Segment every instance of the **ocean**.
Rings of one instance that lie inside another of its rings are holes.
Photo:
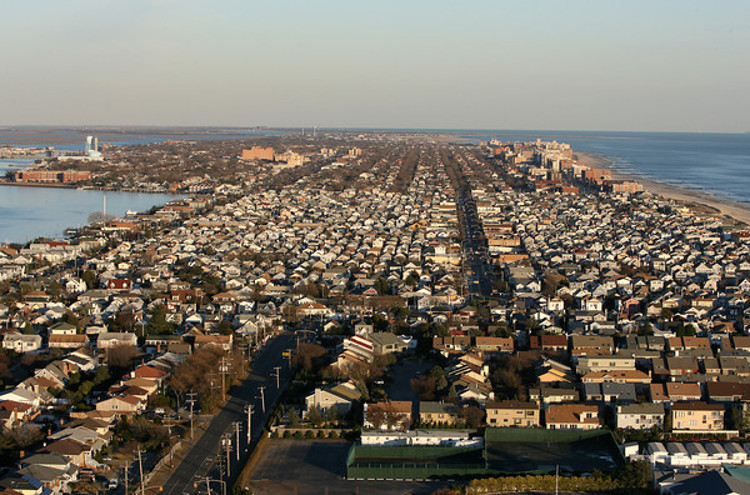
[[[495,137],[503,141],[555,140],[570,144],[574,151],[589,152],[612,159],[615,168],[625,173],[664,183],[697,190],[723,198],[750,204],[750,134],[686,133],[593,132],[532,131],[452,131],[471,143]]]

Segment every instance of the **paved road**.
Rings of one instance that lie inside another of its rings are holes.
[[[386,392],[389,399],[401,401],[412,401],[412,414],[414,418],[418,417],[419,407],[419,396],[411,389],[411,379],[432,369],[433,364],[420,358],[415,358],[411,357],[400,361],[395,365],[390,373],[392,380],[386,388]]]
[[[246,437],[246,405],[251,404],[255,410],[252,418],[252,437],[257,440],[271,411],[271,405],[281,396],[281,390],[277,390],[274,369],[278,365],[281,369],[281,389],[285,388],[290,374],[286,359],[282,355],[283,351],[292,347],[293,336],[287,331],[267,343],[252,360],[252,373],[242,384],[233,388],[230,392],[230,398],[225,406],[213,419],[204,433],[182,460],[163,487],[163,494],[170,495],[192,494],[197,492],[193,485],[208,476],[213,479],[219,478],[218,466],[219,454],[223,434],[234,431],[233,422],[242,422],[242,430],[240,434],[240,460],[237,462],[235,435],[231,433],[232,445],[230,471],[232,478],[239,473],[249,453]],[[263,415],[259,389],[260,385],[266,387],[264,392],[266,411]],[[219,494],[220,483],[214,483],[211,490]],[[205,492],[205,481],[198,487]],[[226,456],[222,454],[221,459],[225,460]]]

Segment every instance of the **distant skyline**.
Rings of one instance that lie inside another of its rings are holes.
[[[33,0],[4,3],[0,42],[4,47],[0,125],[56,125],[231,126],[471,129],[525,129],[613,131],[750,132],[750,66],[745,62],[750,44],[750,2],[736,0],[717,3],[682,1],[428,1],[235,1],[201,2],[190,0],[67,0]]]

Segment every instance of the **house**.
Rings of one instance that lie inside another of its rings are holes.
[[[42,337],[39,335],[29,335],[18,333],[6,333],[3,338],[2,345],[4,349],[13,351],[20,353],[32,352],[40,349],[42,345]]]
[[[102,349],[109,349],[120,346],[137,346],[137,338],[134,333],[122,332],[104,332],[97,335],[97,348]]]
[[[750,401],[750,383],[742,383],[719,381],[711,381],[706,383],[707,394],[708,398],[711,402],[746,402]]]
[[[116,396],[96,403],[96,411],[105,413],[116,414],[131,414],[136,413],[145,409],[145,402],[139,398],[131,395],[125,396]]]
[[[433,349],[440,351],[443,355],[447,356],[451,354],[460,353],[470,350],[472,344],[471,337],[463,335],[457,335],[453,336],[439,337],[440,336],[433,337]]]
[[[589,372],[582,376],[581,381],[583,383],[602,383],[607,382],[641,384],[646,385],[651,383],[651,379],[649,375],[639,370],[620,370],[616,371],[607,371]]]
[[[694,357],[666,357],[665,360],[669,376],[672,377],[697,374],[699,371],[699,365],[697,359]]]
[[[60,455],[67,459],[70,463],[79,467],[93,467],[94,463],[93,456],[96,453],[92,451],[91,446],[77,441],[70,438],[63,438],[47,445],[42,449],[41,453],[51,453]]]
[[[571,356],[604,356],[613,354],[614,348],[614,342],[612,337],[596,335],[571,335],[570,340]]]
[[[584,388],[584,400],[588,402],[609,403],[622,403],[635,402],[637,398],[636,389],[634,384],[624,383],[604,382],[602,383],[587,383],[583,384]]]
[[[584,375],[590,372],[601,372],[606,371],[608,372],[626,370],[635,371],[635,357],[612,355],[608,356],[580,356],[577,360],[576,372],[580,375]]]
[[[446,425],[455,425],[459,422],[458,408],[455,404],[435,401],[420,401],[419,408],[419,422],[425,424]]]
[[[734,357],[722,355],[719,355],[718,359],[721,370],[721,374],[724,375],[750,376],[750,364],[747,359],[740,357]]]
[[[724,414],[725,408],[723,404],[715,404],[699,401],[689,401],[685,402],[677,402],[672,405],[672,422],[674,431],[716,431],[724,429]]]
[[[0,493],[7,495],[45,495],[49,493],[45,488],[44,483],[40,480],[27,474],[15,473],[10,472],[0,477]]]
[[[535,336],[530,336],[530,350],[540,350],[551,353],[567,353],[568,345],[568,339],[566,335],[548,334]]]
[[[106,288],[111,291],[120,292],[128,292],[132,290],[132,281],[127,279],[111,279],[107,281]]]
[[[345,416],[351,409],[355,402],[361,399],[361,394],[357,389],[354,383],[350,381],[343,383],[326,385],[322,387],[318,387],[310,394],[305,398],[306,410],[309,411],[314,408],[324,411],[335,408],[340,417]]]
[[[697,474],[693,473],[681,476],[679,479],[675,480],[672,471],[668,471],[668,477],[663,480],[656,480],[659,488],[659,493],[671,495],[736,495],[750,493],[750,482],[746,481],[746,478],[742,478],[714,469],[715,470],[704,471]]]
[[[393,401],[392,400],[376,403],[368,403],[364,404],[364,416],[363,427],[380,430],[407,430],[412,424],[412,401]]]
[[[329,316],[332,312],[328,307],[318,302],[313,301],[300,304],[297,308],[297,314],[302,317],[313,316]]]
[[[551,404],[545,415],[545,421],[547,429],[561,429],[590,430],[599,428],[598,408],[596,405],[578,404]]]
[[[485,403],[485,410],[487,415],[486,422],[489,427],[540,427],[540,413],[539,406],[536,402],[509,401],[493,401]]]
[[[474,343],[473,347],[478,351],[492,354],[493,353],[512,353],[514,350],[514,342],[512,338],[508,337],[484,337],[478,336],[474,338]]]
[[[616,427],[624,429],[634,429],[639,430],[655,428],[662,428],[664,424],[664,419],[665,413],[663,404],[653,403],[638,403],[632,404],[617,405],[616,409]]]
[[[60,322],[49,327],[48,332],[49,336],[56,335],[75,335],[77,332],[77,328],[76,326],[66,322]]]
[[[197,349],[205,345],[214,345],[219,347],[226,351],[231,351],[233,343],[233,335],[195,335],[194,346]]]
[[[0,425],[6,429],[9,430],[19,424],[31,422],[40,415],[41,411],[30,404],[26,404],[10,400],[2,400],[0,403]]]
[[[535,363],[535,372],[541,384],[556,383],[571,383],[575,381],[576,377],[571,368],[557,361],[543,356],[539,362]]]
[[[152,366],[144,364],[141,364],[130,373],[132,378],[145,379],[155,382],[159,387],[164,380],[168,375],[168,373],[162,369]]]
[[[367,335],[373,344],[373,349],[375,354],[390,354],[398,352],[403,352],[406,348],[406,344],[393,333],[383,332],[377,332]]]
[[[19,461],[19,468],[16,474],[29,476],[37,479],[43,483],[52,493],[65,493],[68,483],[76,480],[75,469],[71,469],[71,462],[63,456],[55,453],[38,453],[24,458]]]
[[[580,396],[579,391],[570,387],[563,388],[543,387],[538,389],[534,388],[529,389],[529,399],[540,403],[545,406],[551,404],[570,402],[575,402],[579,400]]]
[[[74,335],[60,334],[51,334],[48,339],[48,347],[52,349],[56,348],[65,349],[77,349],[86,345],[88,339],[86,335],[80,335],[72,334]]]

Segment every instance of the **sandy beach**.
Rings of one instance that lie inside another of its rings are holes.
[[[704,192],[676,186],[622,173],[615,168],[612,161],[603,156],[584,152],[574,152],[578,160],[582,161],[595,168],[603,168],[611,170],[613,179],[620,179],[631,180],[641,183],[646,191],[678,202],[700,206],[714,210],[722,215],[730,217],[739,222],[750,225],[750,206],[740,202],[720,198]]]

